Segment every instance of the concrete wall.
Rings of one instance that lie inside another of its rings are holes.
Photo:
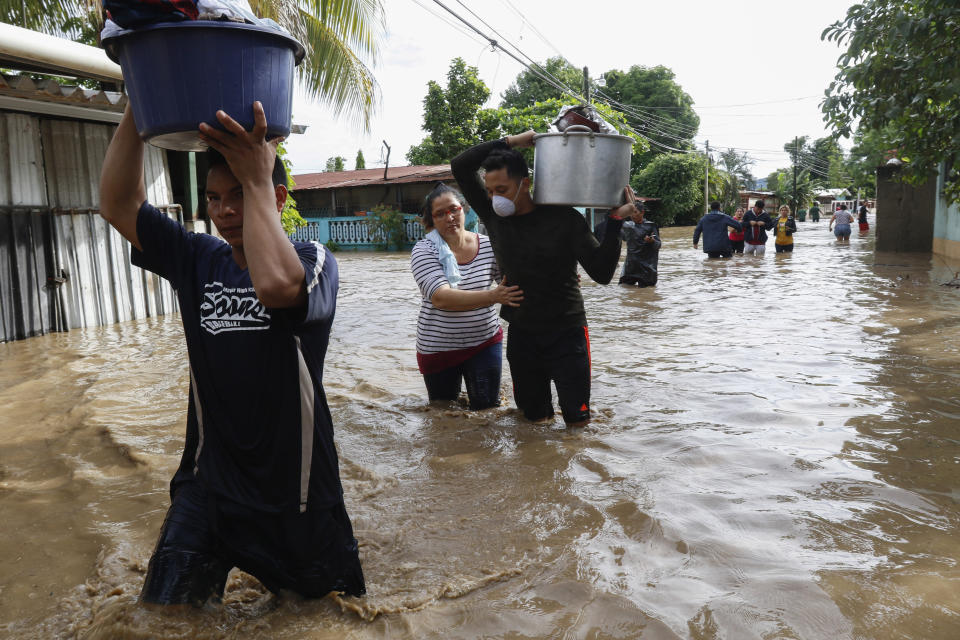
[[[877,169],[876,246],[876,251],[929,253],[933,250],[934,222],[937,194],[937,178],[932,176],[923,185],[915,186],[901,182],[898,180],[899,167],[887,165]]]
[[[937,180],[936,194],[937,194],[934,220],[933,243],[933,252],[948,258],[951,262],[960,260],[960,207],[955,203],[950,205],[943,196],[944,180],[946,173],[946,167],[941,165]]]

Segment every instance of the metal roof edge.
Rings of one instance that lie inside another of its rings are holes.
[[[122,116],[122,112],[101,109],[75,104],[68,104],[60,102],[52,102],[9,96],[0,94],[0,109],[36,114],[50,115],[76,119],[118,124]]]

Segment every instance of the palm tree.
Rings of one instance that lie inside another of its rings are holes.
[[[379,88],[370,66],[376,63],[385,29],[382,0],[250,0],[251,9],[258,16],[275,20],[306,46],[307,54],[297,71],[302,86],[310,97],[328,105],[336,116],[342,116],[368,130],[372,116],[379,104]],[[0,21],[89,43],[101,26],[100,0],[0,0]]]
[[[385,28],[382,0],[250,0],[251,9],[260,17],[274,19],[306,46],[307,54],[297,73],[309,95],[330,106],[336,116],[345,115],[350,121],[369,128],[371,118],[379,102],[379,86],[366,59],[372,64],[376,62]]]
[[[780,202],[790,204],[794,212],[811,201],[816,190],[816,182],[813,178],[810,171],[805,169],[798,171],[796,175],[796,192],[794,188],[794,175],[791,169],[785,169],[779,171],[776,185],[773,190]]]
[[[746,152],[740,154],[735,149],[729,148],[719,154],[720,164],[722,165],[725,178],[723,188],[723,201],[729,205],[738,206],[740,202],[739,190],[754,178],[749,169],[754,162]]]
[[[0,0],[0,22],[10,24],[37,31],[63,36],[74,37],[78,35],[76,25],[70,22],[79,16],[84,16],[93,10],[92,3],[82,0]]]

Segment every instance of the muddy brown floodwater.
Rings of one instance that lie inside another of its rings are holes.
[[[347,503],[360,544],[368,596],[310,601],[272,595],[247,574],[232,573],[223,604],[196,611],[149,612],[135,602],[167,503],[167,483],[177,463],[184,430],[188,368],[177,316],[46,336],[0,346],[0,633],[7,638],[651,638],[954,639],[960,636],[960,481],[960,290],[940,285],[954,276],[938,258],[873,254],[872,235],[836,247],[825,223],[800,223],[796,254],[708,262],[690,247],[690,229],[665,229],[659,286],[643,290],[583,282],[592,338],[595,421],[583,430],[524,422],[513,408],[508,375],[503,382],[504,407],[475,413],[427,403],[413,352],[418,297],[404,254],[340,254],[341,294],[324,380],[335,422]]]

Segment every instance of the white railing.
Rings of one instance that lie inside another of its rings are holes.
[[[352,244],[378,244],[377,239],[371,234],[369,226],[364,218],[351,219],[353,220],[335,219],[329,219],[329,239],[334,242],[341,245]]]
[[[337,217],[335,218],[313,218],[307,220],[307,225],[299,228],[291,235],[291,239],[298,241],[316,241],[324,243],[332,241],[339,245],[363,247],[368,246],[372,247],[381,245],[383,241],[372,233],[366,217]],[[424,230],[418,216],[406,214],[403,226],[406,239],[406,244],[411,245],[424,237]]]

